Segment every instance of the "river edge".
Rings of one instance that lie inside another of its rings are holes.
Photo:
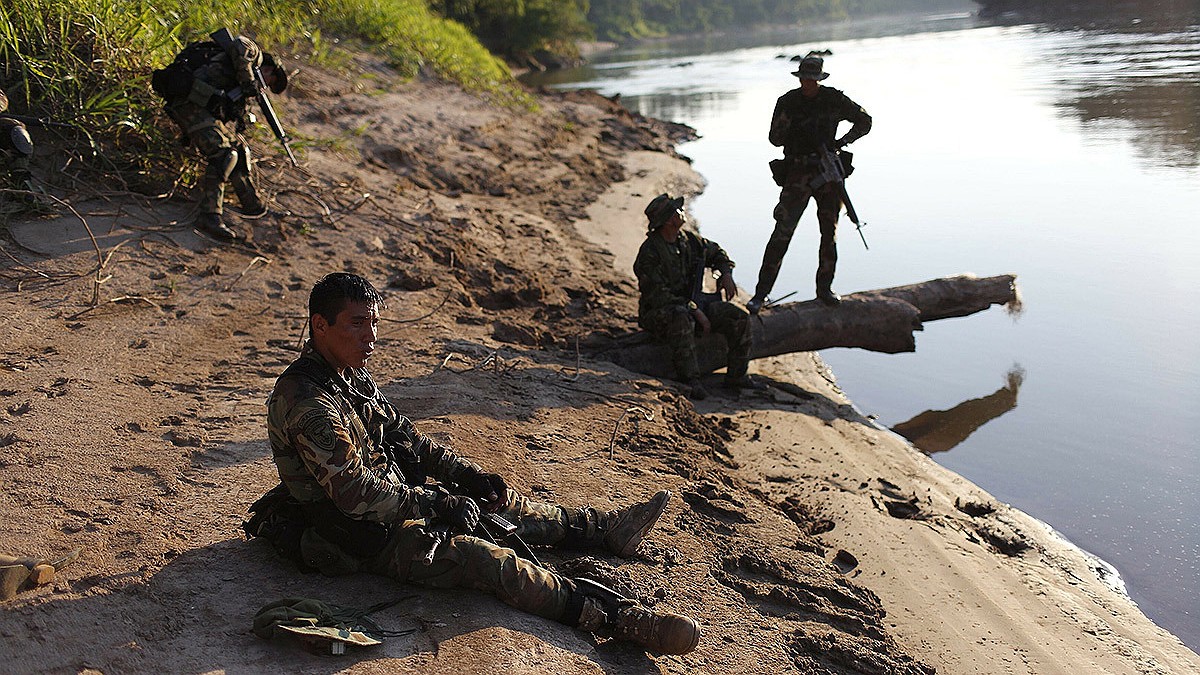
[[[906,440],[862,413],[838,388],[834,374],[816,352],[765,359],[752,363],[751,369],[773,382],[785,382],[811,393],[821,404],[813,411],[770,410],[770,406],[733,415],[739,426],[759,429],[748,437],[736,436],[731,445],[737,475],[778,505],[801,499],[818,501],[834,526],[817,537],[827,547],[830,564],[850,566],[847,576],[880,596],[899,645],[918,659],[948,673],[1167,673],[1200,671],[1200,658],[1172,634],[1152,622],[1129,597],[1115,567],[1071,542],[1053,527],[1003,502],[920,452]],[[588,208],[589,219],[575,223],[582,236],[613,251],[614,268],[631,275],[632,261],[642,240],[643,204],[660,192],[693,197],[702,191],[706,180],[685,160],[656,153],[633,152],[624,158],[628,181],[613,185]],[[725,412],[722,402],[694,402],[697,411],[710,414]],[[743,278],[755,271],[744,263],[734,274]],[[628,227],[614,228],[614,219],[622,216]]]

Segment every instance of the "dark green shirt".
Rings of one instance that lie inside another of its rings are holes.
[[[644,318],[652,312],[668,306],[688,306],[695,285],[701,272],[701,266],[729,273],[735,264],[719,245],[691,232],[681,230],[675,242],[667,242],[656,230],[650,232],[641,246],[634,264],[634,271],[639,283],[639,323],[644,325]]]
[[[800,88],[793,89],[779,98],[772,119],[769,138],[772,145],[784,147],[785,156],[796,157],[818,152],[822,145],[833,151],[839,122],[847,121],[853,125],[843,138],[844,144],[850,143],[867,134],[872,127],[872,119],[865,110],[839,90],[831,87],[819,86],[817,94],[811,98],[803,95]]]

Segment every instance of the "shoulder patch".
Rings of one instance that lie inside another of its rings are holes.
[[[336,444],[336,436],[327,411],[318,408],[314,408],[305,412],[300,418],[295,426],[295,431],[314,447],[321,450],[332,452]]]

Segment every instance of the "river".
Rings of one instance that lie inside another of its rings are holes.
[[[1015,317],[995,308],[974,316],[931,323],[917,337],[917,352],[898,356],[836,348],[820,353],[861,411],[908,436],[935,460],[1057,529],[1071,541],[1116,566],[1130,595],[1149,617],[1200,650],[1200,453],[1200,305],[1192,296],[1200,282],[1200,24],[1196,8],[1174,14],[1136,13],[1034,20],[1011,16],[985,20],[963,7],[958,11],[645,44],[600,55],[587,66],[543,78],[542,83],[561,88],[593,87],[641,113],[692,125],[701,139],[681,146],[709,185],[690,205],[704,235],[721,243],[738,263],[738,284],[752,290],[778,195],[766,163],[780,154],[765,138],[776,97],[797,84],[789,57],[828,48],[826,84],[843,90],[874,116],[873,132],[853,145],[857,170],[847,184],[871,247],[867,251],[843,214],[835,290],[842,293],[906,284],[958,273],[1016,274],[1025,309]],[[812,298],[817,244],[815,208],[810,204],[795,235],[774,293],[798,292],[791,300]]]

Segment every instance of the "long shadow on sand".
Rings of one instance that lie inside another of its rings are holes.
[[[465,644],[489,643],[501,664],[505,653],[526,651],[528,639],[512,633],[525,633],[566,652],[579,654],[604,672],[614,674],[659,672],[643,651],[610,642],[597,645],[586,634],[516,610],[475,591],[447,591],[423,589],[367,574],[333,578],[300,573],[279,559],[266,543],[226,540],[182,553],[144,581],[137,572],[72,579],[70,589],[84,597],[56,600],[49,590],[0,614],[0,653],[6,672],[81,672],[89,668],[104,672],[138,673],[277,672],[324,674],[342,671],[358,663],[389,659],[382,669],[417,667],[443,672],[480,664],[480,657],[461,648],[439,655],[439,646],[455,637],[484,633]],[[310,597],[345,606],[364,608],[382,602],[405,598],[401,603],[371,615],[385,630],[416,629],[412,635],[386,639],[382,645],[368,648],[349,647],[343,657],[318,656],[288,637],[265,641],[250,632],[253,615],[266,603],[288,597]],[[551,670],[563,664],[551,652],[544,665]],[[439,664],[438,658],[462,659]]]

